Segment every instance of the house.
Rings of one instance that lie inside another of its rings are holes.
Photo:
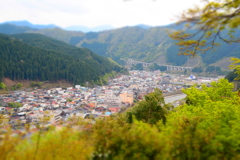
[[[122,93],[119,95],[121,97],[121,101],[125,103],[127,103],[127,102],[131,105],[132,105],[134,101],[133,94],[132,92],[130,93],[126,91]]]

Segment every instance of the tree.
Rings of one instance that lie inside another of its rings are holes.
[[[6,87],[6,85],[2,82],[0,82],[0,89],[5,89]]]
[[[234,73],[231,74],[230,77],[234,77],[233,81],[234,80],[240,80],[240,67],[239,62],[240,64],[240,59],[236,58],[231,58],[231,61],[233,61],[231,65],[229,67],[230,69],[234,69],[233,73],[234,71]],[[233,74],[235,73],[238,75]]]
[[[160,66],[156,63],[153,63],[153,64],[149,66],[149,69],[152,71],[156,70],[165,71],[167,70],[167,67],[165,66]]]
[[[11,87],[11,90],[17,90],[23,87],[23,84],[19,83],[15,84]]]
[[[229,73],[225,78],[226,79],[230,82],[233,82],[234,81],[237,76],[238,78],[238,73],[237,75],[236,70],[234,70],[234,71]]]
[[[186,55],[195,56],[198,52],[203,53],[208,50],[213,49],[220,44],[215,41],[220,40],[229,44],[233,42],[240,42],[240,38],[233,35],[235,29],[240,25],[239,20],[240,22],[240,0],[216,0],[215,2],[211,2],[208,0],[204,1],[208,3],[202,8],[197,6],[182,13],[180,17],[180,23],[185,24],[186,29],[191,29],[190,32],[192,33],[187,33],[183,30],[177,31],[169,35],[171,38],[178,41],[176,44],[180,46],[180,55]],[[228,35],[221,34],[226,30],[228,31]]]
[[[200,73],[204,71],[203,70],[202,67],[194,67],[192,70],[192,72]]]
[[[134,70],[143,70],[143,65],[140,63],[137,64],[132,66],[131,69]]]
[[[214,72],[215,70],[215,66],[209,66],[206,68],[206,72]]]
[[[140,120],[146,123],[152,124],[156,124],[161,119],[164,125],[166,122],[166,113],[164,98],[161,90],[156,88],[154,91],[155,92],[150,93],[147,95],[145,95],[145,100],[144,100],[140,102],[136,105],[133,108],[132,114],[136,117],[137,120]]]
[[[9,101],[8,106],[12,108],[17,108],[22,107],[21,103],[17,102],[10,102]]]

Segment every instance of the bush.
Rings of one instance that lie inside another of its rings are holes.
[[[8,107],[15,108],[23,107],[22,106],[22,104],[18,102],[9,102],[8,105]]]
[[[2,82],[0,82],[0,89],[5,89],[6,87],[6,85]]]

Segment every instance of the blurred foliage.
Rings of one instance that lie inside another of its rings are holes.
[[[231,64],[229,67],[231,67],[229,68],[234,70],[233,74],[232,72],[230,76],[229,74],[229,77],[234,77],[234,80],[239,80],[240,78],[240,65],[239,67],[240,59],[238,58],[231,58],[232,63]]]
[[[237,75],[236,70],[235,70],[231,72],[224,78],[227,79],[231,82],[232,82],[238,77],[238,73]]]
[[[203,68],[201,67],[194,67],[192,70],[192,72],[199,73],[203,72]]]
[[[161,90],[157,88],[153,91],[155,92],[149,93],[149,94],[144,96],[144,100],[136,104],[132,109],[132,113],[136,118],[138,120],[142,121],[146,123],[152,124],[156,124],[161,119],[164,125],[166,122],[166,117],[167,111],[165,107],[165,104],[163,95]]]
[[[16,83],[18,84],[14,84],[11,88],[11,90],[18,90],[22,88],[23,86],[23,84],[21,83]]]
[[[6,85],[2,82],[0,82],[0,89],[5,89],[6,87]]]
[[[8,105],[8,107],[15,108],[23,107],[22,106],[22,104],[18,102],[9,102]]]
[[[215,50],[216,47],[220,46],[221,43],[224,42],[228,44],[235,43],[239,43],[240,39],[236,32],[238,29],[240,18],[239,19],[240,13],[240,0],[217,0],[215,1],[203,1],[204,5],[203,7],[197,6],[189,9],[182,13],[179,17],[179,23],[184,24],[185,28],[183,28],[170,34],[171,38],[178,42],[174,43],[181,47],[180,48],[179,54],[184,55],[195,56],[199,53],[204,53],[209,50]]]
[[[150,69],[152,71],[158,70],[162,71],[166,71],[167,69],[167,67],[165,66],[159,66],[158,64],[154,63],[147,68]]]
[[[134,64],[132,65],[131,70],[143,70],[143,64],[139,63],[135,65]]]
[[[223,78],[217,82],[212,82],[210,86],[202,85],[201,88],[193,86],[182,91],[187,95],[186,102],[177,107],[169,110],[167,106],[165,115],[166,120],[164,125],[163,120],[159,113],[163,113],[164,102],[160,92],[156,91],[146,96],[144,100],[132,108],[123,113],[97,119],[93,124],[93,120],[86,120],[75,117],[70,118],[69,121],[61,124],[65,124],[62,128],[56,127],[48,127],[48,129],[40,129],[32,133],[31,129],[26,128],[26,132],[17,133],[16,131],[12,131],[3,126],[5,132],[1,132],[0,154],[2,159],[17,159],[21,156],[21,159],[55,159],[240,159],[239,149],[240,143],[240,127],[239,123],[240,119],[240,98],[237,93],[232,91],[234,85]],[[147,121],[144,114],[139,120],[140,113],[136,115],[138,108],[147,108],[142,113],[146,112],[149,118]],[[162,107],[157,107],[159,103]],[[155,119],[153,124],[151,119]],[[154,118],[155,114],[159,115]],[[1,115],[0,119],[4,119]]]

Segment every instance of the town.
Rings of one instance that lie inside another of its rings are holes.
[[[162,90],[164,96],[167,96],[177,94],[182,94],[182,89],[190,85],[195,84],[208,83],[219,80],[218,78],[200,77],[196,78],[195,76],[177,75],[163,73],[158,70],[153,72],[147,71],[139,71],[135,70],[129,71],[129,75],[122,75],[110,80],[106,86],[97,86],[93,88],[85,87],[76,84],[75,87],[43,89],[36,89],[32,91],[15,91],[8,95],[2,95],[0,98],[0,111],[4,116],[8,120],[4,123],[12,125],[13,128],[17,126],[22,126],[27,123],[36,124],[40,123],[44,117],[49,117],[45,126],[53,125],[57,125],[61,122],[66,122],[71,117],[76,116],[84,118],[94,118],[108,116],[122,111],[129,107],[133,106],[136,101],[141,101],[146,94],[153,92],[156,87]],[[8,104],[20,104],[21,107],[12,108]]]

